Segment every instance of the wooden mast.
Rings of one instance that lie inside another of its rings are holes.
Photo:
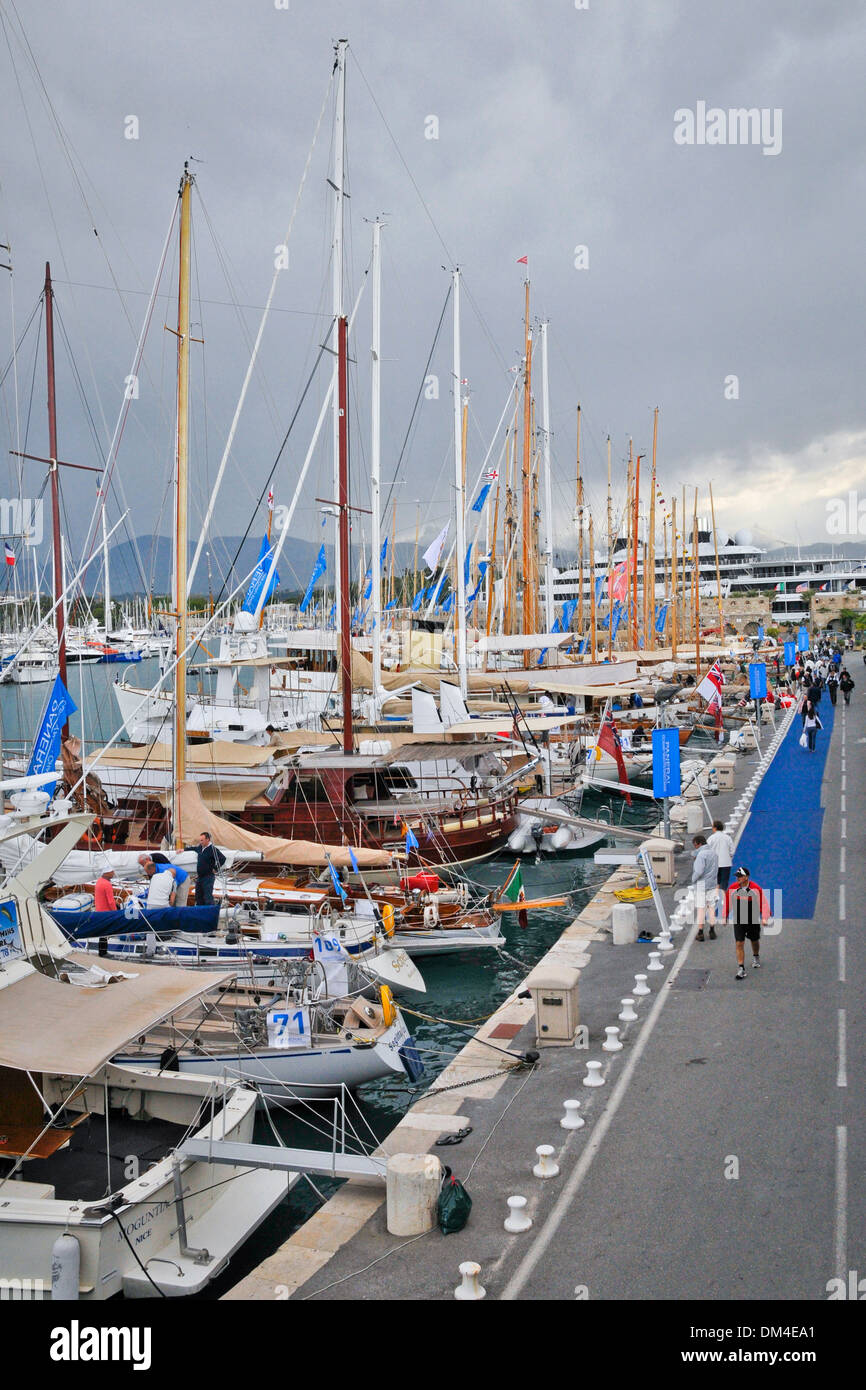
[[[696,682],[700,681],[700,594],[699,590],[700,578],[699,569],[696,558],[695,563],[695,664]],[[698,552],[698,524],[696,511],[693,521],[693,546],[696,557]],[[697,505],[697,489],[696,491],[696,507]]]
[[[613,599],[612,594],[612,557],[613,553],[611,475],[611,442],[609,433],[607,439],[607,591],[609,616],[608,621],[608,655],[612,656],[612,633],[613,629],[612,618]]]
[[[657,485],[657,450],[659,410],[657,406],[654,411],[651,475],[651,489],[648,546],[649,579],[648,630],[645,638],[647,647],[651,650],[656,648],[655,618],[655,558],[656,518],[655,514]],[[644,585],[646,593],[647,580],[645,575]]]
[[[354,752],[352,712],[351,635],[350,608],[348,460],[348,417],[347,350],[348,318],[342,314],[338,321],[338,503],[339,507],[338,528],[340,567],[340,590],[339,594],[340,626],[341,678],[343,715],[343,751],[347,754]]]
[[[640,463],[643,455],[637,454],[634,471],[634,501],[632,530],[633,536],[633,551],[631,560],[632,568],[632,649],[635,653],[638,649],[638,569],[637,562],[639,543],[639,512],[640,490]]]
[[[192,177],[185,163],[179,194],[181,200],[177,331],[177,392],[175,560],[175,602],[176,606],[174,704],[174,798],[172,822],[173,841],[176,849],[183,849],[183,837],[180,816],[180,788],[186,777],[187,613],[189,377],[191,230],[191,197]]]
[[[522,529],[523,593],[522,602],[524,635],[534,631],[534,595],[532,582],[531,549],[532,524],[530,479],[531,469],[531,377],[532,337],[530,327],[530,283],[528,278],[525,283],[525,353],[524,376],[522,484]],[[526,649],[523,654],[524,670],[530,667],[530,652]]]
[[[678,589],[677,556],[677,501],[674,495],[672,502],[671,536],[672,572],[672,658],[676,660],[677,652],[678,620]]]
[[[494,514],[492,543],[487,574],[487,607],[485,625],[486,637],[490,636],[493,609],[495,605],[495,570],[500,499],[501,474],[497,480]],[[484,670],[488,670],[489,652],[485,647]],[[506,438],[506,461],[507,457],[508,442]]]
[[[584,492],[581,471],[580,445],[581,425],[581,407],[578,403],[577,410],[576,483],[576,507],[578,530],[579,568],[578,633],[583,637],[584,625],[584,596],[583,592],[584,580]]]
[[[591,660],[594,665],[597,657],[597,642],[596,629],[597,625],[596,612],[594,560],[593,519],[591,513],[589,519],[590,581],[590,627],[591,649]]]

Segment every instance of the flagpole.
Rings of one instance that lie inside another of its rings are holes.
[[[550,413],[548,367],[548,320],[541,324],[542,368],[542,423],[544,462],[544,475],[545,533],[544,546],[546,579],[545,602],[545,632],[552,632],[554,608],[552,552],[553,548],[551,456],[550,441]]]
[[[584,546],[583,525],[584,521],[583,484],[581,473],[580,446],[581,416],[581,407],[578,402],[577,411],[576,481],[576,502],[578,529],[579,569],[578,626],[578,631],[582,636],[584,625]]]
[[[677,552],[677,501],[675,495],[672,499],[672,542],[671,546],[672,560],[672,660],[676,661],[677,653],[678,619],[678,575]]]
[[[594,541],[593,536],[593,519],[590,513],[589,522],[590,579],[590,614],[591,660],[594,665],[597,659],[597,621],[595,589]]]
[[[717,599],[719,619],[719,639],[720,645],[724,645],[725,630],[722,601],[718,545],[712,485],[710,481],[709,490],[713,530],[716,576],[717,580]]]
[[[611,447],[610,434],[607,438],[607,549],[608,561],[607,565],[609,617],[608,622],[608,656],[612,656],[612,611],[613,605],[612,584],[612,516],[611,475]]]
[[[531,575],[530,543],[531,535],[531,498],[530,485],[531,463],[531,382],[532,336],[530,325],[530,283],[528,277],[525,283],[525,347],[524,370],[523,422],[522,491],[522,545],[523,567],[522,624],[524,636],[534,630],[534,611]],[[530,663],[530,652],[526,649],[523,654],[523,668],[528,670]]]

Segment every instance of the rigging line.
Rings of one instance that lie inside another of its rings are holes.
[[[261,312],[265,306],[259,304],[247,303],[236,300],[224,301],[206,298],[199,301],[204,305],[211,307],[225,307],[238,310],[250,310]],[[271,311],[276,314],[287,314],[315,318],[331,318],[329,310],[305,310],[272,306]],[[114,293],[114,287],[87,282],[80,282],[66,279],[56,278],[54,284],[74,288],[84,288],[105,292]],[[149,295],[149,291],[126,288],[119,292],[125,295]],[[176,302],[176,296],[168,292],[161,292],[156,299]]]
[[[210,500],[188,576],[188,594],[199,562],[202,548],[208,533],[217,496],[232,447],[249,385],[252,377],[268,316],[281,271],[276,266],[248,365]],[[333,81],[333,70],[328,83],[292,211],[284,245],[288,247],[323,119],[328,103]],[[206,220],[207,212],[199,195]],[[322,354],[321,348],[314,369]]]
[[[15,367],[17,358],[33,320],[39,312],[41,307],[41,295],[36,301],[20,337],[16,343],[13,336],[14,345],[8,361],[0,376],[0,388],[4,385],[8,373]],[[13,281],[10,277],[10,292],[13,286]]]
[[[370,97],[396,151],[402,165],[418,197],[439,242],[443,249],[450,264],[454,265],[455,261],[442,235],[426,201],[405,159],[393,133],[357,58],[354,50],[350,48],[348,52],[358,70]]]
[[[90,521],[82,553],[88,558],[95,543],[97,524],[101,520],[102,510],[106,504],[108,489],[114,476],[118,450],[123,436],[134,396],[132,391],[127,387],[105,459],[101,492]],[[174,197],[170,220],[145,314],[133,357],[132,370],[127,380],[136,381],[140,370],[145,345],[155,306],[158,288],[161,282],[179,210],[179,199]],[[143,562],[137,543],[137,536],[132,542],[141,577],[145,578]],[[118,483],[122,507],[128,508],[124,487],[120,479]]]
[[[429,369],[438,341],[452,291],[452,286],[450,281],[436,330],[412,410],[406,432],[394,472],[394,477],[392,481],[382,510],[383,514],[387,513],[394,487],[398,478],[412,428],[419,406],[426,382]]]
[[[231,564],[233,572],[239,559],[243,546],[249,537],[258,510],[273,480],[276,470],[315,377],[321,359],[328,349],[324,343],[320,347],[289,424],[270,471],[261,490],[256,504],[256,508],[236,549]],[[220,601],[225,590],[227,580],[225,578],[216,597]]]

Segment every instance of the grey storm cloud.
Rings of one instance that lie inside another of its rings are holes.
[[[754,524],[781,538],[823,539],[825,500],[866,484],[862,330],[850,308],[858,296],[864,204],[861,92],[866,31],[857,2],[792,6],[784,0],[658,3],[493,0],[347,3],[75,0],[61,7],[3,0],[0,241],[11,243],[14,281],[0,304],[4,364],[39,295],[47,259],[82,389],[79,394],[63,343],[58,359],[61,456],[97,464],[113,429],[186,157],[196,157],[195,317],[201,329],[194,369],[193,516],[201,517],[322,108],[337,37],[349,39],[347,301],[351,304],[369,261],[370,219],[383,215],[383,471],[386,495],[397,464],[398,535],[436,534],[450,509],[450,322],[447,313],[429,370],[441,378],[439,401],[423,399],[403,447],[455,262],[465,274],[463,369],[471,388],[470,472],[480,464],[522,355],[523,255],[528,256],[534,319],[549,318],[556,546],[573,544],[575,406],[582,402],[588,498],[602,516],[606,435],[610,434],[619,492],[628,441],[647,454],[655,404],[661,411],[659,466],[663,492],[712,482],[723,526]],[[216,515],[216,531],[236,535],[246,526],[330,324],[331,98],[321,122],[256,375]],[[167,531],[173,400],[171,250],[118,463],[120,485],[109,512],[131,507],[131,532]],[[781,110],[782,150],[768,159],[756,145],[677,145],[676,111],[706,107]],[[43,373],[32,331],[18,356],[18,422],[10,372],[3,387],[3,436],[14,449],[29,416],[28,449],[45,453]],[[369,302],[364,302],[354,337],[353,478],[359,506],[369,496]],[[300,413],[274,480],[278,502],[288,500],[330,369],[325,360]],[[297,517],[298,534],[311,539],[331,469],[326,432]],[[64,500],[72,536],[83,537],[93,500],[86,474],[65,476]],[[587,247],[588,267],[575,268],[575,247]]]

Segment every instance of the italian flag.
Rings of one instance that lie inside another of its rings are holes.
[[[500,898],[512,903],[524,902],[526,898],[519,861],[516,862],[501,891]],[[521,928],[526,929],[528,925],[528,916],[524,908],[518,912],[518,921]]]
[[[777,583],[774,589],[774,592],[778,592],[785,593],[785,581],[781,581],[780,583]]]

